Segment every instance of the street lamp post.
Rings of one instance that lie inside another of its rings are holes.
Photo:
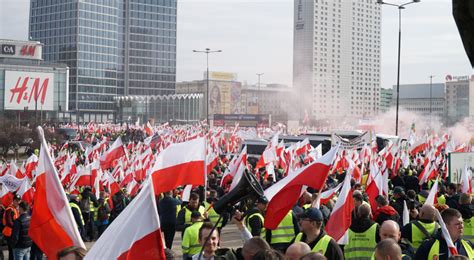
[[[430,75],[429,78],[430,76],[430,99],[429,103],[430,119],[430,127],[432,123],[432,82],[434,75]]]
[[[383,5],[383,4],[397,7],[399,11],[399,19],[398,50],[398,61],[397,76],[397,80],[396,101],[396,124],[395,135],[398,136],[398,128],[399,108],[399,98],[400,78],[400,64],[401,44],[401,11],[406,8],[404,7],[407,5],[420,2],[422,0],[413,0],[407,3],[406,3],[399,5],[385,2],[382,0],[377,0],[377,4]]]
[[[206,120],[208,127],[210,127],[209,118],[209,98],[210,100],[209,93],[209,54],[212,53],[222,52],[222,50],[219,50],[213,51],[209,48],[206,48],[206,49],[202,51],[200,50],[193,50],[193,52],[198,53],[205,53],[206,55],[207,68],[206,79],[206,86],[207,84],[206,91],[207,102],[206,111]]]
[[[260,80],[262,75],[264,75],[264,73],[259,73],[255,74],[258,76],[258,86],[257,101],[257,114],[260,114]]]

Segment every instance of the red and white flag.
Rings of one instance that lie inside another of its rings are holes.
[[[263,192],[269,201],[266,214],[265,223],[264,222],[265,228],[271,229],[275,229],[288,212],[293,206],[299,198],[305,185],[314,189],[321,190],[325,183],[328,176],[331,165],[332,165],[338,148],[332,148],[329,152],[324,155],[318,160],[300,169],[293,173],[289,173],[288,176],[282,179]]]
[[[347,174],[344,180],[343,186],[337,200],[333,210],[327,223],[325,229],[328,235],[332,237],[336,241],[340,244],[345,244],[342,239],[351,225],[351,213],[353,208],[354,208],[352,196],[351,183],[350,185],[351,178],[349,174]]]
[[[441,227],[442,235],[443,237],[446,241],[448,247],[449,253],[448,257],[449,256],[453,256],[458,255],[458,252],[456,247],[453,242],[445,224],[439,211],[437,210],[435,210],[438,221]]]
[[[467,164],[466,164],[463,171],[461,181],[461,192],[470,194],[472,193],[471,176],[472,175]]]
[[[57,253],[67,247],[74,246],[86,248],[80,235],[65,193],[59,179],[51,157],[48,151],[49,149],[44,138],[43,128],[37,127],[42,144],[37,169],[38,175],[36,179],[36,191],[34,199],[35,205],[31,219],[30,226],[28,234],[38,247],[47,255],[48,259],[57,259]]]
[[[206,144],[205,138],[201,137],[187,142],[172,144],[169,146],[159,154],[153,167],[151,170],[151,177],[154,185],[154,189],[157,194],[171,190],[179,186],[188,184],[197,185],[205,185],[205,164],[206,156],[205,152]]]
[[[438,180],[436,180],[432,187],[424,204],[425,205],[429,205],[434,206],[438,191]]]
[[[27,160],[25,166],[25,175],[29,177],[28,178],[32,179],[33,178],[32,173],[34,169],[36,169],[38,162],[38,157],[34,154],[32,154]]]
[[[319,208],[321,204],[326,204],[339,190],[342,186],[343,182],[336,186],[336,187],[325,191],[319,194],[316,200],[312,202],[312,207]]]
[[[85,257],[86,260],[101,259],[131,259],[166,259],[164,252],[164,246],[160,227],[160,223],[152,183],[147,183],[137,196],[110,225],[93,246]]]
[[[101,169],[106,169],[114,166],[113,164],[114,160],[118,159],[125,155],[125,152],[122,141],[120,137],[118,137],[110,148],[103,154],[102,155],[100,159],[100,165]]]
[[[16,193],[21,197],[21,199],[31,205],[32,201],[33,203],[34,195],[34,190],[29,182],[30,181],[26,178],[24,178],[21,184]]]

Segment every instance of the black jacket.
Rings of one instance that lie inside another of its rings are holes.
[[[28,234],[30,223],[30,217],[27,213],[23,213],[14,221],[14,225],[11,240],[11,242],[14,248],[26,248],[31,247],[32,243],[32,241]]]
[[[177,206],[180,205],[180,201],[170,196],[166,196],[160,200],[158,204],[158,209],[160,216],[160,221],[162,224],[171,225],[175,225],[176,223],[176,218]]]

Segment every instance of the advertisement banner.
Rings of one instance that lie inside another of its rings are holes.
[[[468,152],[464,153],[460,152],[461,153],[449,153],[448,156],[448,167],[450,182],[453,183],[459,184],[461,181],[461,177],[463,172],[466,165],[473,171],[474,167],[474,152]]]
[[[54,73],[48,73],[28,72],[20,71],[5,71],[5,94],[4,96],[5,110],[25,110],[23,109],[32,110],[48,110],[50,111],[54,109],[53,103],[54,91]]]

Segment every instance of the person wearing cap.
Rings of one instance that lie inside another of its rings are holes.
[[[433,206],[429,205],[423,205],[420,210],[419,219],[411,222],[402,227],[402,237],[406,242],[407,240],[416,251],[421,244],[424,240],[433,237],[439,228],[438,222],[435,222],[436,210]]]
[[[4,227],[2,233],[7,241],[9,255],[9,259],[14,259],[13,256],[13,248],[11,238],[13,230],[14,222],[19,216],[19,212],[18,210],[19,204],[21,201],[21,199],[19,195],[15,194],[13,200],[10,205],[6,208],[3,216],[2,223]]]
[[[248,230],[251,232],[252,236],[259,236],[265,239],[266,232],[264,226],[264,217],[266,209],[268,202],[267,198],[263,196],[257,199],[257,206],[246,213],[244,219],[245,224]]]
[[[185,229],[182,238],[182,245],[181,243],[182,248],[183,260],[191,259],[194,254],[199,254],[201,247],[199,240],[199,231],[203,223],[203,219],[201,213],[198,211],[192,211],[191,216],[192,225],[191,225]]]
[[[396,186],[395,188],[394,186],[392,199],[390,202],[390,206],[391,206],[396,210],[399,215],[399,216],[403,216],[404,203],[406,199],[405,191],[404,191],[403,187],[399,186]]]
[[[363,204],[356,209],[357,217],[352,222],[348,232],[348,244],[344,248],[344,258],[348,260],[353,259],[369,259],[371,258],[375,248],[380,239],[379,234],[379,225],[371,219],[371,211],[370,206]]]
[[[322,228],[323,220],[324,220],[322,212],[317,208],[309,208],[300,216],[300,220],[301,232],[295,237],[294,242],[303,242],[309,245],[312,252],[318,252],[324,255],[328,260],[332,260],[343,259],[343,254],[341,249],[337,243],[333,238],[326,234]]]

